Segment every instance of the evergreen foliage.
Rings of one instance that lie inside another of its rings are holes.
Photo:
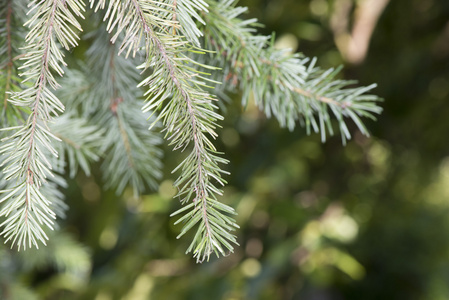
[[[338,127],[344,143],[351,136],[346,122],[351,119],[363,134],[369,135],[361,118],[372,118],[382,110],[377,106],[378,97],[367,94],[374,86],[354,87],[354,82],[338,79],[339,68],[324,71],[317,67],[315,59],[275,49],[271,37],[256,35],[256,20],[244,20],[240,16],[247,8],[238,7],[235,0],[216,1],[188,0],[91,0],[88,11],[81,0],[35,0],[31,2],[27,21],[24,12],[25,0],[5,0],[0,9],[2,25],[0,51],[0,94],[5,96],[1,110],[2,122],[1,167],[0,184],[2,188],[0,217],[4,217],[2,236],[20,249],[45,244],[57,216],[62,217],[66,208],[59,188],[66,186],[62,175],[66,172],[73,177],[80,168],[89,175],[91,162],[101,161],[105,188],[114,188],[119,195],[129,185],[136,195],[156,186],[161,176],[161,131],[173,149],[186,153],[173,172],[179,175],[174,184],[178,191],[176,197],[184,206],[172,214],[181,217],[175,222],[183,224],[179,237],[194,229],[193,239],[188,249],[199,262],[209,259],[210,254],[225,255],[238,243],[233,232],[238,226],[233,219],[234,209],[218,201],[227,173],[222,166],[229,163],[214,145],[221,117],[218,107],[219,100],[214,94],[221,95],[231,91],[241,91],[244,107],[252,98],[267,116],[274,116],[281,125],[293,130],[298,123],[308,131],[320,132],[323,140]],[[95,30],[85,35],[92,43],[84,62],[76,62],[69,69],[63,57],[77,45],[82,28],[79,22],[88,14]],[[11,31],[23,22],[28,31],[23,41],[25,31]],[[105,26],[96,21],[94,13],[102,14]]]

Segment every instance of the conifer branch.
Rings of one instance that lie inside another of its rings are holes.
[[[43,226],[53,229],[53,220],[56,216],[47,197],[40,191],[40,187],[45,183],[48,176],[52,176],[49,154],[57,157],[57,152],[51,144],[52,139],[59,140],[51,132],[48,126],[49,121],[56,115],[64,110],[63,105],[51,90],[59,86],[54,77],[53,71],[62,76],[64,72],[61,66],[65,65],[62,54],[57,45],[56,40],[66,49],[75,45],[78,37],[70,27],[81,28],[74,15],[81,17],[82,4],[79,0],[68,1],[54,0],[40,1],[34,0],[30,12],[36,11],[26,24],[31,28],[26,38],[27,46],[27,53],[23,60],[25,61],[22,67],[27,69],[22,75],[25,81],[35,81],[32,86],[20,92],[14,93],[10,101],[13,105],[31,108],[31,112],[25,124],[9,129],[15,132],[2,141],[7,142],[0,148],[0,152],[8,157],[3,161],[4,171],[6,180],[13,180],[18,183],[15,187],[1,191],[5,194],[0,200],[3,206],[0,212],[6,219],[0,226],[5,227],[1,233],[7,241],[12,240],[12,246],[17,243],[19,249],[34,246],[38,247],[37,241],[44,243],[48,238],[44,231]]]
[[[162,140],[157,133],[148,130],[147,119],[151,114],[141,112],[142,103],[141,96],[141,90],[136,87],[140,79],[135,60],[130,58],[126,59],[122,56],[117,55],[119,49],[118,45],[110,43],[108,34],[101,25],[99,29],[88,35],[95,40],[86,52],[87,66],[82,67],[81,71],[69,70],[62,83],[66,88],[61,89],[61,96],[67,104],[67,110],[78,118],[94,120],[98,127],[105,129],[98,138],[99,148],[97,152],[103,156],[101,167],[106,188],[113,188],[119,195],[126,187],[131,186],[136,197],[150,188],[157,189],[157,182],[161,177],[161,160],[162,152],[158,147]]]
[[[157,181],[161,178],[162,174],[160,170],[162,165],[160,159],[162,155],[161,150],[157,147],[161,142],[160,136],[148,130],[145,123],[150,114],[142,114],[139,105],[122,99],[123,103],[116,103],[117,107],[109,113],[112,115],[109,119],[103,119],[103,124],[107,125],[108,130],[105,134],[103,147],[100,148],[101,152],[109,153],[105,157],[102,166],[104,173],[105,186],[108,188],[114,188],[117,193],[121,193],[127,185],[131,185],[135,197],[145,191],[147,187],[157,189]]]
[[[216,121],[223,118],[215,112],[214,98],[200,87],[205,86],[203,80],[208,80],[190,66],[197,64],[184,54],[192,50],[187,41],[180,36],[171,34],[180,26],[174,21],[172,5],[161,1],[148,2],[135,0],[122,1],[111,1],[106,16],[109,33],[116,27],[116,32],[111,41],[114,43],[121,31],[125,32],[120,49],[134,55],[138,52],[140,45],[145,45],[146,60],[141,69],[152,69],[153,73],[141,82],[139,86],[149,86],[147,103],[142,110],[147,111],[163,108],[157,118],[165,125],[166,137],[174,148],[184,150],[192,143],[190,155],[174,170],[180,170],[181,174],[174,184],[179,190],[178,196],[184,204],[192,200],[191,204],[174,213],[184,212],[186,208],[191,210],[179,220],[186,222],[179,237],[197,224],[197,232],[187,252],[193,252],[198,261],[208,259],[211,253],[225,254],[222,245],[232,252],[231,243],[236,243],[235,236],[229,233],[238,225],[224,213],[234,213],[233,209],[216,201],[216,195],[221,195],[221,191],[215,186],[214,181],[223,186],[225,182],[221,177],[223,172],[218,165],[227,161],[218,156],[215,148],[207,135],[215,138]]]
[[[114,187],[117,193],[121,193],[127,185],[131,185],[136,198],[148,186],[154,189],[158,186],[156,181],[162,177],[160,157],[163,155],[157,146],[161,143],[160,137],[156,134],[147,130],[146,123],[149,114],[143,114],[139,109],[143,105],[139,98],[140,92],[137,88],[139,77],[135,65],[131,59],[126,59],[121,56],[117,56],[118,46],[109,43],[107,34],[103,31],[96,39],[106,45],[105,50],[98,52],[98,44],[92,46],[89,53],[92,64],[101,66],[102,62],[107,62],[102,69],[108,69],[109,75],[102,78],[97,87],[97,90],[106,85],[110,91],[104,91],[104,101],[109,101],[109,106],[107,110],[98,113],[98,118],[105,128],[109,129],[106,133],[104,142],[101,151],[107,154],[102,165],[106,187]],[[129,76],[124,77],[124,73]]]
[[[321,133],[322,141],[326,140],[326,131],[333,135],[333,130],[331,114],[337,120],[343,143],[351,136],[347,127],[345,118],[351,118],[364,135],[369,134],[360,118],[365,117],[374,119],[374,114],[379,114],[382,109],[375,104],[379,100],[376,96],[364,94],[376,86],[372,85],[367,87],[349,88],[354,82],[335,79],[340,69],[332,69],[325,71],[315,67],[315,58],[311,61],[299,54],[289,54],[284,50],[278,50],[274,48],[273,41],[269,43],[269,37],[254,35],[256,20],[242,20],[237,17],[247,9],[235,6],[238,1],[228,0],[220,3],[210,2],[210,13],[204,16],[208,25],[204,27],[206,47],[217,55],[211,55],[214,61],[208,63],[223,66],[225,82],[225,87],[232,90],[238,88],[244,92],[243,101],[245,105],[251,93],[260,109],[264,111],[268,117],[272,115],[276,117],[282,126],[286,126],[291,130],[299,123],[306,127],[308,133],[312,130]]]
[[[25,23],[30,29],[25,39],[27,45],[21,52],[18,48],[15,22],[22,22],[19,12],[25,0],[7,0],[0,3],[0,97],[1,123],[11,127],[0,129],[0,139],[0,165],[3,169],[0,175],[0,217],[4,217],[2,236],[20,249],[35,246],[48,240],[45,229],[55,227],[54,218],[63,216],[66,208],[60,188],[67,184],[61,175],[67,165],[72,178],[80,168],[89,175],[91,161],[97,161],[102,156],[102,172],[106,188],[114,188],[118,194],[131,185],[136,196],[149,186],[155,188],[161,175],[161,137],[147,128],[149,119],[152,128],[162,127],[170,146],[187,154],[174,171],[180,173],[174,184],[183,207],[171,215],[181,215],[175,224],[184,224],[178,238],[195,228],[192,242],[187,250],[200,262],[209,259],[211,254],[224,255],[237,243],[233,231],[238,227],[233,218],[234,209],[218,201],[225,183],[222,166],[228,162],[215,147],[213,141],[217,136],[216,129],[222,117],[217,111],[217,98],[208,91],[215,84],[215,92],[241,90],[245,106],[251,97],[268,117],[273,116],[284,126],[291,130],[299,123],[310,131],[320,132],[323,142],[335,126],[339,127],[344,142],[351,137],[346,120],[351,119],[364,135],[369,135],[361,118],[372,118],[381,112],[377,97],[366,93],[376,86],[354,87],[354,82],[337,79],[340,69],[322,70],[315,66],[316,60],[274,48],[274,38],[255,34],[256,20],[242,20],[239,16],[247,9],[236,6],[237,0],[90,0],[90,5],[95,11],[107,7],[104,17],[106,31],[94,33],[95,41],[86,53],[89,67],[81,64],[81,70],[65,70],[64,54],[61,48],[68,50],[77,45],[78,37],[75,31],[82,31],[76,17],[83,17],[83,0],[32,0],[29,13],[34,15]],[[18,82],[18,60],[23,61],[23,82]],[[141,87],[145,89],[146,102],[141,99]],[[68,111],[62,118],[58,116],[66,107]],[[55,80],[55,74],[65,77],[61,80]],[[143,81],[136,69],[142,69]],[[62,142],[53,145],[54,139]]]

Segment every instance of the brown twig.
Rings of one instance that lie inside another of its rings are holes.
[[[349,26],[350,14],[353,3],[347,0],[338,0],[335,6],[336,8],[331,19],[331,28],[334,34],[335,42],[344,59],[349,62],[355,64],[360,64],[366,57],[372,35],[379,19],[388,4],[390,0],[368,0],[358,1],[355,11],[352,30],[350,33]]]

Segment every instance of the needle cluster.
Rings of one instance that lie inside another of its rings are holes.
[[[89,0],[87,10],[94,30],[84,36],[91,44],[84,59],[67,68],[64,56],[77,45],[82,28],[78,20],[84,17],[86,4],[81,0],[33,0],[29,6],[28,18],[25,14],[24,0],[5,0],[0,8],[0,49],[0,87],[2,123],[1,134],[0,217],[4,218],[1,235],[20,249],[47,243],[46,229],[53,229],[56,216],[62,217],[66,208],[60,188],[65,187],[64,174],[74,177],[79,169],[90,175],[92,161],[100,164],[105,188],[113,188],[119,195],[129,186],[137,196],[150,188],[155,189],[162,174],[162,152],[159,147],[163,137],[173,149],[180,152],[181,161],[173,171],[177,178],[174,182],[182,207],[171,215],[180,217],[175,223],[184,224],[178,237],[194,231],[188,251],[200,262],[208,259],[213,252],[219,257],[233,251],[238,239],[233,233],[238,227],[233,218],[235,210],[219,201],[227,174],[223,167],[228,162],[214,144],[222,116],[218,110],[219,95],[241,90],[244,107],[252,98],[266,115],[275,117],[281,125],[292,130],[300,123],[309,132],[320,132],[323,140],[338,127],[344,142],[351,137],[346,121],[352,120],[363,134],[369,135],[362,118],[372,118],[381,112],[375,96],[366,93],[376,86],[355,87],[354,82],[338,79],[338,69],[323,70],[316,66],[316,60],[274,48],[274,38],[258,35],[256,20],[244,20],[241,16],[247,8],[237,7],[237,0]],[[18,25],[23,20],[26,27]]]

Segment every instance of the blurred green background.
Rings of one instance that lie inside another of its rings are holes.
[[[322,300],[358,299],[449,299],[449,0],[389,0],[376,23],[365,58],[354,63],[346,47],[357,26],[365,26],[375,8],[363,7],[363,0],[241,0],[240,5],[249,7],[248,18],[255,17],[266,26],[259,31],[264,34],[275,32],[280,47],[287,45],[309,56],[316,56],[323,69],[345,64],[344,78],[358,80],[360,84],[379,83],[375,93],[382,97],[384,111],[377,122],[367,122],[373,137],[368,139],[355,132],[353,140],[343,147],[338,136],[321,145],[318,135],[307,136],[301,127],[290,133],[251,106],[242,111],[237,95],[226,112],[218,146],[230,160],[228,182],[222,201],[236,208],[241,229],[237,233],[240,247],[227,257],[200,264],[184,253],[190,238],[175,239],[180,229],[168,215],[181,205],[173,196],[171,171],[180,158],[167,147],[165,175],[159,191],[135,201],[130,190],[122,197],[101,189],[100,173],[88,178],[79,173],[65,192],[70,209],[61,224],[61,231],[51,238],[48,248],[18,253],[0,247],[0,299],[55,299],[136,300],[151,299],[222,300],[283,299]]]

